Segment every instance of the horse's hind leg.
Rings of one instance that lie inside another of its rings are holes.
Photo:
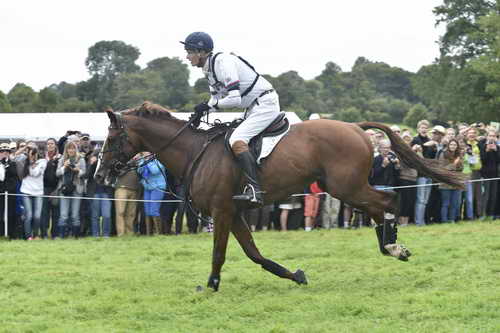
[[[397,258],[403,261],[407,261],[411,253],[404,245],[396,243],[397,237],[397,225],[391,221],[385,220],[385,213],[388,212],[398,215],[399,203],[397,193],[385,191],[376,190],[370,187],[366,187],[363,191],[358,192],[354,197],[352,205],[365,211],[369,216],[373,218],[377,225],[375,229],[379,243],[380,251],[385,255],[389,255]]]
[[[246,254],[253,262],[261,265],[266,270],[280,277],[292,280],[299,284],[307,284],[307,280],[303,271],[298,269],[294,274],[284,267],[262,256],[259,251],[254,242],[250,231],[247,225],[241,216],[238,216],[232,225],[231,230],[233,234]]]

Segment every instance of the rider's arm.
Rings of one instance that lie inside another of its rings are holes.
[[[223,109],[228,108],[241,107],[240,82],[236,62],[234,56],[224,55],[217,58],[217,63],[215,66],[216,74],[220,82],[222,82],[227,93],[225,97],[219,99],[213,95],[208,103],[210,107],[216,109],[221,108]]]

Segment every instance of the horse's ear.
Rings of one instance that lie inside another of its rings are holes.
[[[117,119],[116,115],[112,109],[107,107],[106,112],[110,120],[111,124],[115,124],[117,123]]]

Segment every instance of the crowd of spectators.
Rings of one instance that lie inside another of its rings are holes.
[[[9,238],[30,240],[46,238],[86,237],[106,237],[138,234],[151,235],[168,234],[181,235],[185,224],[189,233],[212,230],[210,218],[201,216],[178,200],[176,196],[183,197],[185,193],[184,185],[168,172],[168,167],[155,160],[149,160],[149,153],[141,153],[134,157],[140,167],[136,170],[129,170],[120,175],[113,186],[98,184],[93,177],[96,169],[100,147],[99,143],[92,141],[89,134],[70,130],[58,140],[51,138],[42,143],[30,141],[4,142],[0,144],[0,234],[7,223]],[[436,160],[443,168],[463,173],[468,180],[463,191],[444,184],[432,184],[432,180],[402,163],[391,149],[391,143],[382,131],[366,130],[374,148],[373,168],[368,182],[377,189],[396,191],[400,193],[400,210],[397,218],[400,225],[442,223],[480,219],[500,219],[500,189],[497,178],[500,174],[500,143],[498,127],[479,124],[458,124],[446,128],[441,125],[432,126],[426,119],[418,123],[415,136],[409,129],[402,130],[397,126],[391,127],[415,152],[425,158]],[[367,216],[324,193],[317,183],[313,183],[304,190],[285,201],[246,211],[245,218],[252,231],[273,229],[283,231],[297,229],[312,230],[316,228],[354,228],[372,224]],[[6,192],[16,195],[2,196]]]

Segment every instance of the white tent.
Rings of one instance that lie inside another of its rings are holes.
[[[105,112],[100,113],[0,113],[0,140],[4,141],[20,139],[39,141],[43,141],[48,138],[53,137],[57,139],[65,134],[67,130],[75,130],[90,134],[92,140],[104,140],[107,133],[107,128],[109,125],[109,121]],[[237,118],[242,117],[242,113],[238,112],[215,112],[209,114],[209,121],[212,122],[217,119],[223,122],[229,122]],[[286,112],[288,120],[293,124],[301,122],[300,118],[293,112]],[[188,120],[191,113],[174,112],[173,115],[178,119]],[[201,128],[206,126],[202,124]]]

